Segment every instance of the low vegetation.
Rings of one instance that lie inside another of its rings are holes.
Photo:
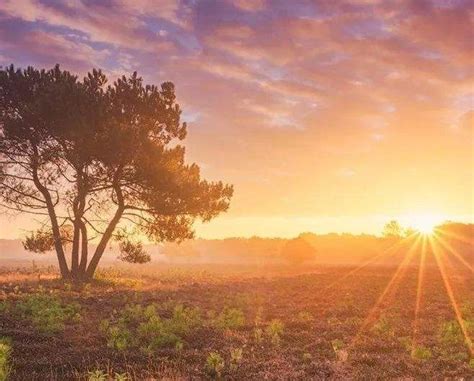
[[[400,283],[383,305],[374,306],[393,275],[394,268],[365,268],[355,275],[346,276],[351,270],[343,267],[325,268],[314,274],[261,277],[243,274],[222,276],[221,272],[172,271],[138,278],[137,274],[114,271],[100,271],[101,279],[90,285],[75,285],[54,280],[37,282],[36,271],[28,282],[0,282],[0,321],[3,335],[10,338],[0,342],[0,374],[10,380],[74,379],[92,381],[131,381],[149,379],[263,379],[276,380],[299,379],[399,379],[474,378],[474,364],[468,348],[468,342],[454,313],[439,272],[428,266],[426,270],[422,301],[415,331],[412,311],[406,310],[416,298],[417,269],[407,269],[404,282]],[[458,270],[455,277],[449,277],[467,333],[473,335],[473,309],[469,302],[474,297],[474,285],[468,281],[470,274]]]

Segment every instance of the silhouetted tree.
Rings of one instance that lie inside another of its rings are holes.
[[[384,226],[383,233],[382,233],[384,237],[391,238],[398,238],[403,236],[404,235],[404,231],[403,227],[399,224],[399,222],[395,220],[391,220]]]
[[[0,70],[0,199],[4,208],[45,218],[43,224],[25,240],[24,248],[39,252],[55,249],[62,278],[91,279],[109,241],[116,235],[120,240],[121,257],[127,261],[142,262],[149,260],[140,243],[124,239],[123,229],[128,228],[155,241],[178,241],[193,237],[192,223],[197,219],[208,221],[228,208],[233,191],[232,187],[219,182],[208,182],[201,179],[199,167],[195,164],[187,165],[184,160],[185,149],[177,143],[186,137],[186,124],[180,122],[181,109],[175,100],[174,84],[164,82],[161,87],[145,85],[137,73],[119,79],[110,86],[106,86],[107,78],[100,70],[94,70],[81,81],[70,72],[61,70],[58,65],[50,70],[38,70],[30,66],[24,71],[12,66]],[[88,242],[94,238],[98,244],[89,261]],[[66,254],[66,243],[71,245]],[[70,254],[69,266],[66,258]]]
[[[306,262],[309,262],[315,259],[316,253],[316,249],[305,239],[301,237],[297,237],[288,241],[282,248],[281,252],[281,256],[290,263],[294,265],[300,265]]]

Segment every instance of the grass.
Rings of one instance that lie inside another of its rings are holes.
[[[51,335],[55,334],[64,330],[66,322],[74,320],[78,321],[81,317],[79,313],[80,307],[74,303],[63,303],[57,296],[49,295],[44,293],[40,293],[26,296],[6,308],[7,311],[11,311],[14,315],[22,319],[30,321],[37,330],[42,334]]]
[[[9,340],[5,338],[0,338],[0,381],[6,381],[10,373],[11,367],[10,363],[11,351],[11,347],[10,340]]]

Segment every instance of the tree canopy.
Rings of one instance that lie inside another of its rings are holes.
[[[92,70],[83,80],[56,65],[52,70],[39,70],[32,67],[22,70],[11,66],[0,70],[0,191],[1,207],[20,213],[30,213],[42,219],[41,226],[24,241],[25,248],[40,252],[55,249],[62,277],[92,278],[108,242],[113,238],[119,239],[122,259],[133,262],[146,262],[149,258],[140,242],[130,239],[131,234],[155,241],[178,241],[194,237],[193,224],[197,218],[205,222],[228,209],[233,192],[232,186],[202,179],[198,165],[185,163],[185,149],[180,143],[186,136],[188,126],[180,121],[181,109],[177,103],[174,84],[167,81],[160,86],[145,85],[137,73],[119,78],[111,85],[107,85],[107,77],[99,70]],[[98,243],[89,260],[88,243],[91,239]]]

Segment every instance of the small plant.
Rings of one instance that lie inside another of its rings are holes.
[[[256,344],[261,344],[263,342],[264,334],[263,329],[256,327],[254,330],[254,337]]]
[[[340,339],[335,339],[331,341],[331,344],[334,351],[336,353],[344,348],[344,342]]]
[[[304,311],[302,311],[298,313],[297,318],[298,321],[304,323],[310,323],[314,321],[314,319],[313,315],[308,312]]]
[[[9,340],[5,338],[1,338],[0,341],[0,381],[6,381],[10,373],[11,368],[10,365],[11,347],[10,342]]]
[[[96,370],[88,372],[88,381],[106,381],[108,377],[108,375],[102,370]]]
[[[432,353],[430,349],[424,346],[418,346],[412,350],[411,355],[412,358],[417,360],[424,361],[429,359],[432,357]]]
[[[114,376],[114,381],[128,381],[129,379],[127,373],[115,373]]]
[[[270,339],[273,345],[279,345],[281,340],[281,335],[283,334],[284,328],[284,324],[278,319],[274,319],[272,320],[271,320],[265,331],[267,335]]]
[[[216,326],[221,329],[225,330],[226,329],[231,329],[229,330],[241,328],[245,323],[245,318],[244,313],[239,309],[235,308],[231,308],[225,307],[221,312],[217,318],[216,322]]]
[[[241,348],[233,348],[235,349],[231,349],[230,356],[230,368],[233,370],[237,369],[242,360],[243,356],[243,349]]]
[[[160,348],[174,348],[179,351],[183,349],[183,338],[193,330],[202,324],[199,310],[195,308],[188,308],[181,305],[175,306],[173,310],[172,315],[169,319],[164,319],[157,313],[155,304],[144,307],[140,305],[128,305],[121,313],[118,317],[107,320],[101,322],[100,327],[101,331],[106,335],[108,346],[120,351],[136,348],[147,354],[151,354],[156,350]]]
[[[312,359],[312,357],[311,353],[305,352],[304,354],[303,352],[302,359],[304,363],[311,363]]]
[[[208,356],[206,360],[206,371],[210,377],[217,378],[221,377],[222,371],[224,370],[225,364],[224,360],[223,359],[218,352],[211,352]]]
[[[381,317],[373,327],[372,330],[374,332],[378,335],[387,337],[388,336],[394,336],[394,334],[392,326],[387,318],[383,317]]]
[[[344,362],[347,360],[348,356],[348,352],[344,348],[344,342],[340,339],[336,339],[331,341],[332,348],[336,355],[338,361]]]
[[[64,329],[66,321],[70,321],[76,319],[80,319],[79,310],[79,306],[76,304],[64,304],[55,296],[44,294],[36,294],[27,297],[16,303],[14,310],[20,317],[31,321],[37,330],[44,334],[52,334],[63,331]]]

